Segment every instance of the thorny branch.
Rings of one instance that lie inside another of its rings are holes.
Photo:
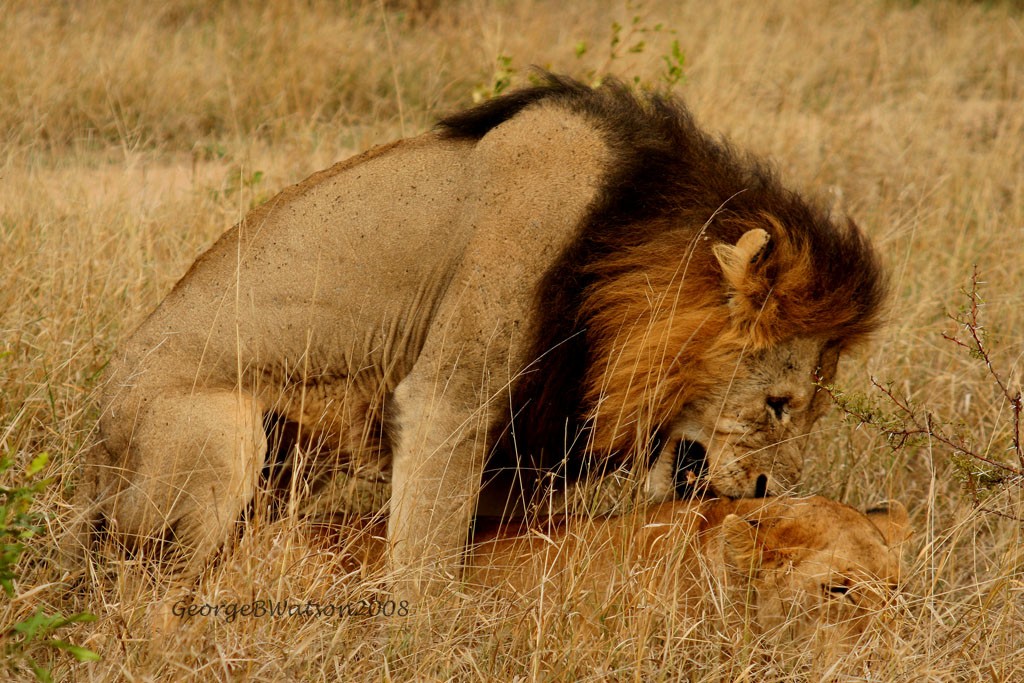
[[[969,289],[964,290],[970,303],[958,314],[949,316],[957,325],[960,331],[953,335],[943,333],[943,337],[965,350],[984,364],[1011,409],[1012,432],[1010,449],[1020,465],[1013,465],[994,459],[974,445],[970,437],[927,410],[917,406],[907,397],[901,397],[895,392],[891,383],[885,385],[871,376],[871,384],[884,400],[884,408],[866,396],[847,393],[818,379],[819,386],[826,390],[843,412],[859,424],[867,424],[883,434],[893,451],[899,451],[911,443],[932,439],[950,449],[953,463],[964,477],[965,483],[975,503],[980,505],[982,494],[997,488],[1013,486],[1024,487],[1024,449],[1021,442],[1022,393],[993,364],[980,313],[984,302],[980,294],[978,272],[975,266]]]
[[[965,342],[957,336],[943,333],[944,338],[967,350],[972,356],[982,361],[1011,407],[1013,423],[1012,445],[1022,469],[1024,469],[1024,450],[1022,450],[1021,437],[1022,392],[1019,387],[1014,391],[995,368],[991,360],[989,350],[986,344],[986,333],[980,321],[980,309],[984,302],[980,295],[978,270],[975,264],[972,275],[970,289],[965,291],[970,303],[966,311],[948,316],[969,335],[969,341]]]

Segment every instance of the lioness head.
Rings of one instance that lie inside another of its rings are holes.
[[[816,637],[826,647],[850,645],[860,636],[899,586],[901,562],[899,546],[907,534],[907,512],[898,502],[866,513],[816,495],[805,498],[675,500],[622,516],[601,518],[574,517],[525,534],[521,528],[503,527],[479,537],[469,559],[468,582],[530,600],[547,601],[571,612],[578,609],[585,618],[593,610],[605,621],[636,605],[683,611],[691,616],[722,614],[733,629],[749,627],[778,643],[801,643]]]
[[[769,499],[765,501],[735,501],[735,509],[721,523],[721,557],[729,575],[729,582],[745,591],[755,603],[756,623],[765,634],[791,643],[813,638],[839,645],[851,645],[865,630],[873,617],[891,598],[899,586],[901,561],[899,547],[908,534],[907,513],[896,501],[864,513],[822,497]]]

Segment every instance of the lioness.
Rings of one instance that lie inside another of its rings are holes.
[[[901,567],[900,546],[909,533],[906,509],[896,501],[864,513],[837,502],[815,496],[804,498],[677,500],[621,517],[566,520],[545,528],[519,533],[504,526],[476,540],[466,578],[476,586],[499,589],[505,598],[523,597],[609,617],[615,604],[660,604],[675,599],[691,613],[725,603],[731,615],[748,617],[760,632],[793,643],[817,634],[845,646],[853,643],[899,586]]]
[[[101,439],[88,457],[79,496],[79,546],[97,524],[128,545],[154,539],[178,547],[185,572],[197,572],[228,536],[251,499],[280,427],[318,467],[348,467],[365,478],[391,482],[388,534],[395,568],[405,569],[418,591],[453,571],[466,538],[488,456],[492,471],[511,471],[528,497],[535,471],[580,477],[587,465],[647,464],[664,453],[689,452],[693,468],[720,495],[759,496],[783,490],[799,478],[802,460],[797,442],[827,406],[813,377],[832,378],[840,354],[874,329],[884,287],[875,253],[850,220],[835,220],[782,186],[768,168],[700,132],[682,104],[656,96],[638,97],[615,80],[593,89],[569,79],[549,75],[543,85],[521,90],[443,120],[433,132],[370,150],[290,187],[255,210],[199,257],[159,306],[123,344],[109,364],[99,424]]]

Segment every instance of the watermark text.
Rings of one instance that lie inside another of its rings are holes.
[[[408,601],[381,600],[371,599],[340,603],[301,602],[288,600],[273,600],[267,599],[241,603],[237,602],[212,603],[192,603],[186,600],[180,600],[172,606],[172,613],[182,619],[201,617],[221,619],[230,624],[240,618],[308,618],[406,616],[411,612]]]

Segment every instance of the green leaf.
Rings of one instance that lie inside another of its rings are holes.
[[[67,619],[66,623],[89,623],[97,621],[97,616],[88,612],[84,612],[72,616]]]
[[[73,645],[61,640],[54,639],[47,642],[51,646],[66,651],[72,655],[78,662],[91,662],[100,661],[101,657],[99,654],[80,646]]]
[[[34,475],[44,469],[49,459],[49,452],[42,452],[32,460],[28,467],[27,472],[30,476]]]
[[[43,683],[52,683],[52,678],[48,670],[40,666],[32,660],[29,660],[29,664],[37,680]]]
[[[46,615],[40,607],[36,612],[28,618],[14,625],[13,630],[24,635],[27,640],[32,640],[39,634],[48,632],[66,623],[63,617]]]

